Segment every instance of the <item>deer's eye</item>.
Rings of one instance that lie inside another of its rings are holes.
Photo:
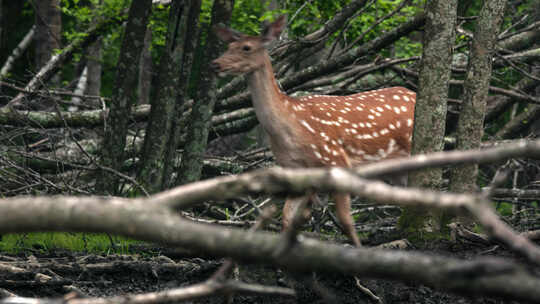
[[[248,45],[244,45],[242,48],[243,51],[249,52],[251,49],[252,48]]]

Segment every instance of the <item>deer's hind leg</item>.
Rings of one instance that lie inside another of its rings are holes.
[[[307,195],[292,197],[294,196],[288,196],[285,202],[283,209],[282,230],[285,231],[293,224],[293,221],[298,208],[304,203],[306,203],[305,207],[301,209],[302,214],[299,217],[299,222],[295,223],[295,226],[298,226],[306,222],[310,219],[311,215],[311,207],[313,200],[314,194],[305,194]]]
[[[336,213],[339,221],[344,231],[353,244],[357,247],[361,247],[361,243],[356,232],[354,224],[354,220],[351,214],[351,203],[350,194],[346,193],[334,193],[333,196],[335,202],[336,208]]]

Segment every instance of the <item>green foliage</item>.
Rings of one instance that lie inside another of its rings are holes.
[[[111,238],[104,234],[78,233],[43,232],[41,233],[10,234],[3,235],[0,244],[0,252],[16,253],[30,249],[46,252],[59,249],[100,253],[115,253],[124,254],[129,253],[129,245],[139,243],[136,241],[121,237],[111,236]],[[111,239],[115,247],[114,249],[111,243]]]
[[[209,25],[211,21],[211,12],[213,4],[213,0],[202,0],[201,5],[201,9],[199,19],[200,24],[203,25]]]
[[[89,0],[83,2],[79,0],[62,0],[61,4],[63,28],[63,37],[68,44],[77,39],[84,38],[85,32],[97,18],[117,19],[127,10],[130,1],[120,0]],[[119,55],[121,42],[122,28],[119,23],[115,27],[110,29],[107,34],[102,36],[103,71],[102,92],[103,96],[110,96],[114,82],[116,64]],[[84,53],[74,53],[74,61],[77,62],[81,59]],[[68,67],[64,67],[63,74],[65,74],[73,76]],[[68,81],[73,80],[70,77]]]
[[[99,0],[89,0],[89,5],[82,5],[79,0],[61,0],[61,9],[63,16],[63,34],[68,43],[78,38],[84,37],[84,32],[96,18],[117,18],[125,8],[126,1],[122,0],[105,0],[101,5]]]
[[[164,7],[162,4],[158,6],[154,7],[150,16],[149,27],[152,33],[152,48],[157,47],[161,48],[165,46],[166,42],[166,37],[168,26],[168,19],[170,8],[169,6]]]
[[[263,11],[263,6],[261,1],[238,0],[240,1],[235,1],[235,6],[233,10],[231,26],[236,29],[242,32],[249,34],[258,34],[260,25],[260,18]]]
[[[513,205],[510,203],[504,202],[502,202],[497,205],[497,211],[503,216],[512,216],[512,211]]]

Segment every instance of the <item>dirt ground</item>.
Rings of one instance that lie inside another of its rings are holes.
[[[61,297],[70,292],[76,292],[79,296],[104,297],[159,291],[204,282],[219,268],[223,261],[186,255],[185,251],[145,246],[134,249],[141,254],[131,255],[97,255],[59,251],[43,254],[29,252],[17,255],[0,255],[0,267],[12,267],[11,271],[1,271],[0,288],[3,296],[11,294],[27,297]],[[334,296],[337,303],[375,303],[356,288],[354,278],[337,275],[315,275],[318,288],[311,284],[312,280],[298,278],[269,266],[251,265],[240,265],[238,277],[242,282],[266,285],[294,287],[298,298],[271,296],[235,295],[232,303],[321,303],[320,289]],[[407,284],[382,280],[365,279],[361,282],[386,303],[518,303],[514,301],[484,298],[472,298],[451,294],[413,283]],[[510,258],[511,254],[498,246],[467,243],[451,243],[447,241],[439,241],[417,249],[465,258],[488,254]],[[216,296],[191,301],[187,303],[225,303],[222,296]]]

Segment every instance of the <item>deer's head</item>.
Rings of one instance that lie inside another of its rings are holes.
[[[253,36],[247,35],[226,27],[215,27],[214,30],[216,34],[220,39],[228,44],[228,49],[222,56],[212,62],[212,68],[221,75],[229,74],[238,75],[252,72],[256,70],[264,67],[266,61],[268,61],[268,55],[265,48],[270,42],[279,37],[286,24],[286,18],[283,14],[277,20],[272,23],[265,25],[260,36]]]

